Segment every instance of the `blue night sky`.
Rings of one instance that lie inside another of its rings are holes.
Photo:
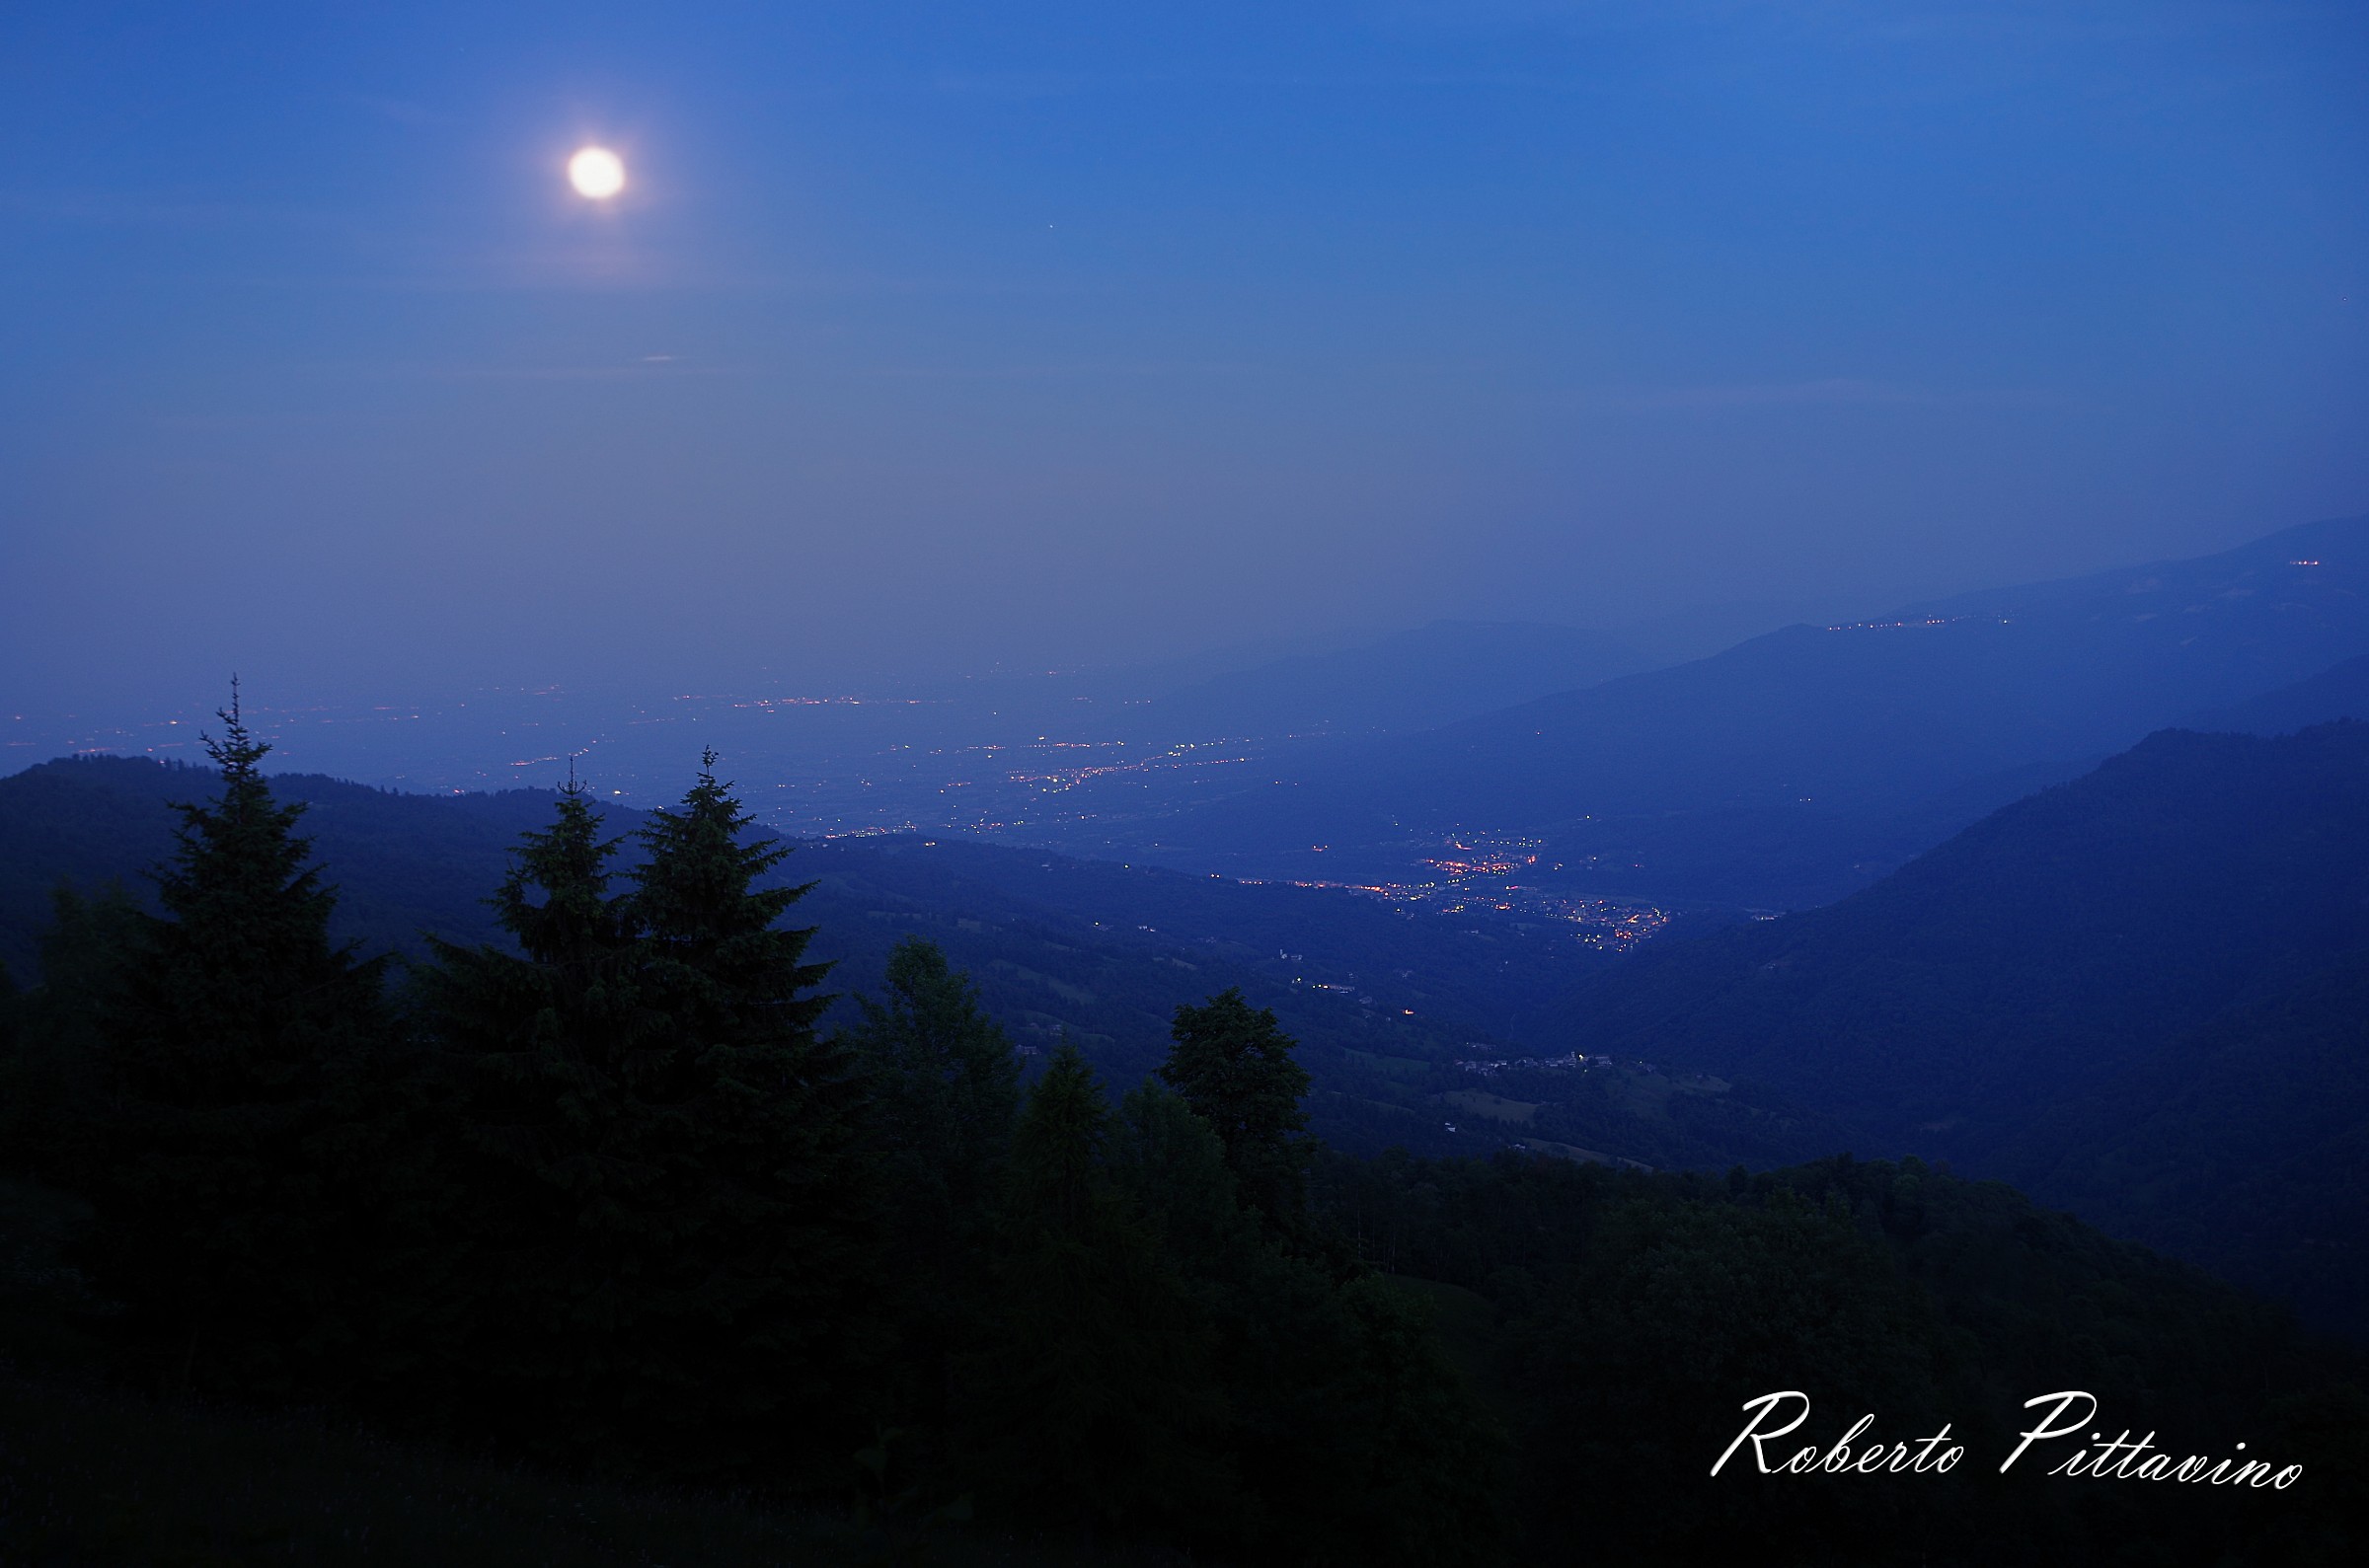
[[[0,674],[18,706],[210,700],[234,665],[257,687],[347,699],[489,681],[814,684],[1028,662],[1141,658],[1230,641],[1464,616],[1606,626],[1731,599],[1887,600],[2210,550],[2369,500],[2369,9],[2269,3],[1507,3],[1342,5],[116,5],[30,0],[0,23]],[[582,143],[618,149],[631,184],[608,210],[573,195],[562,169]]]

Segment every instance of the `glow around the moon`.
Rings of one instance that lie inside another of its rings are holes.
[[[588,198],[605,199],[616,195],[624,187],[626,178],[623,163],[615,153],[600,147],[586,147],[576,152],[569,161],[568,172],[572,185],[578,193]]]

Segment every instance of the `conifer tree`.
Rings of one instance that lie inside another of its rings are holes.
[[[1294,1228],[1305,1205],[1305,1174],[1313,1154],[1300,1101],[1309,1087],[1309,1076],[1290,1056],[1296,1043],[1279,1029],[1271,1009],[1250,1008],[1238,989],[1229,988],[1200,1007],[1179,1006],[1172,1028],[1172,1051],[1158,1073],[1220,1137],[1243,1203],[1286,1230]]]
[[[1207,1121],[1193,1112],[1182,1095],[1156,1082],[1146,1082],[1124,1096],[1114,1125],[1113,1167],[1116,1178],[1157,1231],[1164,1250],[1201,1284],[1233,1287],[1255,1272],[1262,1240],[1258,1219],[1242,1208],[1221,1140]]]
[[[21,1118],[28,1099],[28,1087],[31,1077],[23,1043],[26,999],[6,964],[0,961],[0,1148],[20,1148],[27,1131]]]
[[[1019,1061],[1001,1025],[981,1009],[968,976],[951,970],[941,949],[920,937],[906,937],[889,954],[880,999],[859,998],[863,1021],[844,1036],[866,1078],[871,1147],[878,1158],[889,1291],[899,1346],[886,1394],[892,1418],[907,1435],[906,1450],[925,1466],[948,1414],[954,1364],[977,1345],[981,1328],[977,1311],[1001,1178],[1019,1103]]]
[[[173,860],[156,874],[162,918],[112,910],[107,919],[128,933],[120,960],[81,955],[115,978],[115,1006],[102,1009],[100,1096],[80,1148],[67,1157],[98,1213],[91,1256],[95,1276],[131,1306],[130,1329],[177,1379],[251,1393],[283,1392],[315,1377],[351,1331],[339,1313],[339,1265],[353,1237],[352,1174],[337,1158],[342,1084],[379,1030],[383,959],[363,961],[329,937],[335,894],[310,863],[310,842],[294,831],[304,806],[276,803],[259,765],[269,749],[246,728],[235,684],[222,737],[203,742],[220,772],[221,793],[208,803],[176,805],[181,821]]]
[[[231,706],[217,714],[226,727],[222,739],[202,738],[208,755],[220,770],[222,793],[207,804],[176,803],[181,820],[173,861],[156,878],[165,919],[142,923],[145,952],[126,974],[131,994],[120,1070],[137,1088],[191,1105],[300,1097],[318,1083],[328,1060],[322,1035],[375,1006],[386,959],[359,960],[356,943],[332,944],[328,930],[337,895],[310,862],[312,842],[294,831],[307,807],[276,802],[259,765],[271,748],[246,729],[235,682]]]
[[[510,1422],[514,1437],[573,1456],[606,1456],[676,1473],[749,1472],[806,1447],[844,1455],[846,1381],[859,1366],[871,1217],[857,1142],[858,1086],[842,1056],[813,1035],[822,1000],[804,994],[824,971],[802,960],[809,933],[773,929],[800,889],[754,887],[785,852],[739,842],[748,821],[709,759],[680,810],[656,812],[639,837],[649,854],[627,892],[612,892],[608,862],[615,851],[582,789],[571,783],[547,831],[528,835],[495,905],[520,953],[441,944],[426,1001],[455,1068],[461,1190],[478,1248],[456,1282],[469,1297],[466,1377],[483,1419]]]
[[[118,1008],[127,966],[141,930],[142,916],[121,884],[111,882],[95,897],[86,897],[62,881],[51,892],[51,919],[38,940],[39,982],[16,1000],[16,1042],[0,1085],[0,1151],[10,1170],[67,1184],[78,1178],[67,1162],[78,1129],[101,1113],[100,1086],[109,1052],[103,1021]]]
[[[1308,1082],[1271,1014],[1229,991],[1178,1012],[1174,1050],[1159,1075],[1176,1092],[1146,1086],[1128,1097],[1122,1112],[1122,1173],[1162,1222],[1165,1238],[1189,1265],[1217,1332],[1217,1374],[1239,1412],[1237,1451],[1269,1522],[1263,1545],[1279,1559],[1315,1563],[1446,1563],[1490,1561],[1498,1538],[1493,1505],[1502,1445],[1440,1355],[1419,1308],[1352,1259],[1304,1213],[1304,1173],[1314,1151],[1298,1104]]]
[[[776,923],[812,884],[756,889],[755,882],[791,853],[779,842],[741,843],[753,820],[714,772],[718,754],[710,749],[680,810],[655,809],[638,836],[649,857],[637,873],[633,910],[646,934],[648,960],[664,971],[682,1006],[698,1007],[714,1019],[742,1014],[742,1029],[761,1011],[764,1031],[785,1038],[804,1037],[827,1005],[826,997],[797,995],[822,983],[829,967],[802,961],[812,930],[776,931]]]
[[[1066,1042],[1029,1094],[1014,1135],[997,1282],[997,1340],[977,1370],[971,1434],[989,1495],[1042,1519],[1105,1527],[1159,1525],[1203,1537],[1241,1528],[1244,1512],[1237,1479],[1221,1454],[1228,1411],[1213,1379],[1209,1328],[1108,1168],[1111,1117],[1094,1074]]]
[[[941,948],[921,937],[907,936],[889,954],[881,999],[859,998],[864,1022],[847,1036],[872,1081],[875,1136],[883,1153],[896,1209],[900,1247],[925,1250],[937,1266],[953,1262],[952,1252],[973,1238],[988,1213],[1019,1106],[1019,1060],[1001,1024],[982,1010],[969,977],[951,969]]]
[[[623,1152],[630,1084],[649,1063],[637,1060],[638,1034],[646,1032],[632,976],[634,932],[627,897],[609,890],[618,840],[607,838],[583,788],[571,777],[548,828],[524,835],[501,884],[488,901],[517,951],[428,939],[435,963],[418,978],[420,1012],[441,1051],[449,1136],[440,1152],[441,1213],[428,1209],[418,1252],[436,1271],[412,1282],[407,1352],[420,1369],[408,1396],[426,1413],[561,1449],[615,1422],[560,1413],[589,1394],[584,1377],[612,1323],[602,1284],[617,1257],[604,1222],[623,1214],[643,1172]]]
[[[677,1468],[746,1468],[758,1458],[838,1459],[853,1448],[845,1422],[878,1345],[878,1199],[862,1146],[865,1084],[847,1048],[814,1032],[829,998],[812,993],[830,967],[802,961],[813,931],[776,927],[808,886],[757,886],[791,852],[778,842],[743,843],[752,820],[716,773],[712,750],[679,810],[656,810],[640,836],[649,858],[637,873],[633,907],[642,927],[642,983],[648,1003],[661,1015],[675,1083],[662,1150],[670,1232],[662,1236],[666,1285],[650,1297],[646,1354],[657,1382],[694,1389],[694,1397],[664,1410]]]

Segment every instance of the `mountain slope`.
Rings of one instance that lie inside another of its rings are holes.
[[[2304,1236],[2353,1235],[2358,1144],[2369,1126],[2369,1058],[2361,1032],[2361,951],[2369,945],[2369,723],[2340,722],[2278,738],[2164,731],[2079,780],[2005,808],[1868,889],[1829,907],[1653,947],[1582,988],[1565,1015],[1570,1045],[1761,1083],[1840,1122],[1863,1153],[1940,1156],[2239,1274],[2327,1305],[2359,1260]]]
[[[2218,1274],[2289,1301],[2309,1319],[2360,1327],[2369,1320],[2369,949],[2360,949],[2265,1001],[2232,1009],[2169,1045],[2142,1068],[2050,1114],[2001,1155],[2000,1168],[2101,1227],[2205,1264]]]
[[[2369,935],[2369,724],[2339,723],[2282,738],[2164,731],[2086,777],[2003,809],[1867,890],[1830,907],[1729,929],[1699,941],[1652,948],[1585,990],[1572,1015],[1584,1049],[1609,1048],[1800,1088],[1893,1147],[1962,1157],[1974,1132],[2080,1083],[2101,1081],[2139,1052],[2281,977],[2301,978]]]

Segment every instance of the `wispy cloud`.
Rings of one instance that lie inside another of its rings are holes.
[[[2325,3],[2263,4],[2254,0],[1942,0],[1942,4],[1912,0],[1393,0],[1381,13],[1394,23],[1443,31],[1545,30],[1591,33],[1669,27],[1777,32],[1794,36],[1919,37],[2040,40],[2108,39],[2187,34],[2280,18],[2314,18],[2340,14],[2340,8]]]
[[[1595,389],[1581,395],[1583,401],[1594,405],[1634,409],[1704,410],[1762,407],[1842,406],[2038,407],[2062,405],[2065,395],[2040,388],[1937,388],[1860,378],[1823,378],[1790,382],[1721,384],[1672,387]]]
[[[697,377],[725,377],[750,374],[744,366],[695,363],[674,355],[646,355],[624,363],[534,365],[413,364],[383,367],[382,375],[455,381],[521,381],[525,382],[663,380]]]
[[[1250,361],[1200,360],[1147,361],[1088,361],[968,367],[949,366],[883,367],[873,372],[878,378],[903,380],[985,381],[1043,380],[1255,374],[1272,368]]]

